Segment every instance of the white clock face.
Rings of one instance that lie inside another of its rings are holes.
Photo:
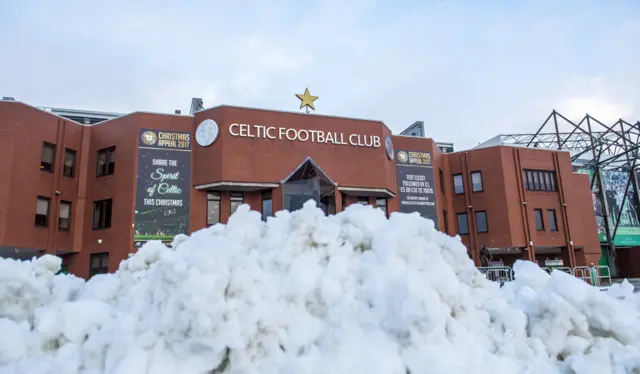
[[[217,124],[214,120],[210,119],[206,119],[200,123],[196,131],[195,137],[197,143],[201,146],[205,147],[210,145],[216,140],[219,133],[219,128]]]
[[[387,156],[390,159],[388,160],[393,160],[394,158],[394,151],[393,144],[391,138],[392,137],[387,136],[385,139],[385,148]]]

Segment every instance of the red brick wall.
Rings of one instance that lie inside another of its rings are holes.
[[[19,103],[0,102],[0,175],[8,175],[7,182],[0,184],[0,245],[46,249],[50,252],[78,252],[67,258],[73,273],[87,277],[90,253],[110,252],[109,270],[113,271],[133,250],[133,229],[137,164],[137,137],[141,128],[194,132],[198,123],[207,118],[214,119],[220,127],[219,139],[210,147],[200,147],[194,140],[192,155],[192,184],[197,185],[222,181],[278,183],[287,176],[307,157],[311,157],[338,186],[353,187],[385,188],[396,194],[395,162],[386,157],[383,141],[391,132],[382,122],[228,107],[220,107],[197,113],[195,117],[136,113],[90,127],[84,126]],[[394,148],[432,152],[439,229],[444,230],[443,210],[447,210],[449,234],[457,234],[456,213],[468,212],[470,234],[461,236],[476,260],[479,246],[499,247],[526,246],[530,238],[536,246],[568,246],[569,239],[585,249],[576,251],[576,263],[598,262],[600,251],[587,176],[573,173],[568,153],[524,148],[494,147],[443,155],[431,139],[393,136]],[[319,130],[328,132],[354,133],[380,137],[381,147],[373,148],[282,140],[232,137],[227,128],[233,123]],[[562,189],[556,193],[524,191],[521,169],[556,170]],[[92,231],[93,201],[111,197],[114,203],[111,229]],[[206,192],[191,188],[190,231],[206,227]],[[96,178],[97,150],[116,145],[115,175]],[[547,222],[546,209],[556,209],[558,232],[536,232],[533,208],[542,208]],[[33,227],[37,195],[52,198],[49,229]],[[44,140],[57,145],[55,172],[51,174],[39,171],[41,146]],[[59,200],[72,201],[71,232],[57,231]],[[77,150],[75,178],[61,177],[64,147]],[[479,210],[487,211],[489,233],[477,233],[474,213]],[[261,211],[261,192],[245,192],[244,199],[254,210]],[[472,193],[470,172],[482,171],[484,191]],[[452,175],[457,173],[464,175],[465,195],[453,194]],[[221,192],[221,221],[226,222],[230,213],[229,191]],[[282,208],[282,188],[275,188],[272,194],[274,213]],[[388,212],[398,211],[398,200],[388,199]],[[337,212],[342,208],[342,193],[336,193]],[[357,197],[346,196],[345,206],[355,202]],[[444,193],[441,191],[440,170],[443,174]],[[370,197],[368,202],[375,207],[375,197]]]
[[[394,162],[387,159],[383,145],[385,136],[392,134],[382,122],[357,120],[308,114],[288,113],[231,107],[219,107],[197,113],[195,117],[195,126],[207,119],[214,119],[220,127],[219,138],[209,147],[194,146],[194,158],[201,161],[195,163],[193,183],[198,185],[221,181],[279,183],[307,158],[311,157],[322,170],[336,183],[341,186],[350,186],[385,188],[395,191]],[[235,123],[270,126],[344,133],[345,138],[352,133],[378,136],[383,144],[379,148],[365,148],[348,145],[341,145],[259,138],[233,137],[229,132],[229,126]]]
[[[62,165],[65,147],[79,151],[83,126],[20,103],[10,102],[0,102],[0,172],[4,179],[0,186],[0,245],[39,249],[44,249],[49,253],[60,251],[70,251],[72,247],[74,230],[67,232],[59,232],[57,220],[60,200],[72,202],[72,209],[75,209],[77,176],[73,178],[62,177]],[[35,227],[36,196],[50,197],[49,223],[47,228]],[[40,171],[40,165],[42,145],[45,141],[56,145],[55,163],[53,173]],[[59,197],[55,191],[60,191]],[[78,153],[77,160],[81,157]]]
[[[88,153],[82,160],[87,163],[86,174],[86,197],[84,213],[84,227],[81,247],[82,251],[73,257],[70,262],[72,272],[84,277],[89,275],[89,258],[91,253],[109,252],[109,271],[115,271],[121,260],[126,259],[129,253],[135,252],[133,245],[133,230],[135,203],[135,191],[137,171],[137,147],[140,128],[192,132],[192,117],[145,113],[134,113],[117,119],[91,126],[91,137]],[[111,228],[100,230],[92,230],[93,202],[109,198],[113,199]],[[116,147],[115,171],[113,175],[100,177],[96,177],[98,150],[112,146]],[[199,214],[192,208],[191,215],[200,218]],[[191,196],[196,198],[196,189],[191,189]],[[205,201],[203,212],[206,208]]]

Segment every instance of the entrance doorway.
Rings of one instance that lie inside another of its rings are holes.
[[[336,213],[335,194],[336,191],[335,184],[319,167],[312,159],[308,158],[297,167],[283,182],[283,191],[284,195],[283,204],[284,209],[290,211],[300,210],[306,201],[310,200],[314,200],[317,206],[322,209],[325,215]]]

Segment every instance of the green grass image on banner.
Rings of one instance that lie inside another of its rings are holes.
[[[174,236],[160,235],[134,235],[134,240],[158,240],[169,241],[173,240]]]

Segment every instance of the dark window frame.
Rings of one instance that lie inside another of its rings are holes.
[[[544,180],[545,190],[546,191],[552,192],[553,191],[552,186],[550,173],[542,173],[542,176]]]
[[[465,191],[464,182],[464,178],[462,173],[457,173],[459,174],[454,174],[452,175],[452,179],[454,194],[457,195],[464,195]],[[456,177],[460,177],[461,184],[462,190],[461,192],[458,192],[456,186]]]
[[[244,204],[244,192],[240,191],[231,191],[229,194],[230,215],[234,214],[237,209],[240,205]],[[235,210],[233,206],[237,204],[235,207]]]
[[[77,157],[77,152],[74,150],[69,148],[65,148],[63,163],[63,176],[67,177],[72,178],[75,176],[75,168]],[[72,165],[67,167],[66,163],[67,159],[67,155],[71,155],[72,157]]]
[[[535,208],[534,210],[533,208],[534,214],[534,219],[536,226],[536,231],[543,232],[545,231],[545,226],[544,221],[543,210],[541,209]],[[538,217],[540,218],[540,222],[538,222]],[[540,223],[540,225],[537,224]]]
[[[358,196],[357,199],[357,203],[363,205],[370,205],[369,197],[365,196]],[[362,204],[363,203],[365,204]]]
[[[443,219],[443,223],[444,223],[443,227],[445,235],[446,234],[448,234],[448,220],[447,211],[446,209],[442,209]]]
[[[221,196],[220,192],[214,191],[210,191],[212,192],[207,192],[207,202],[205,207],[206,209],[206,222],[207,226],[212,226],[221,222]],[[217,202],[218,208],[218,214],[216,223],[210,220],[210,202]]]
[[[94,201],[93,208],[93,215],[92,230],[95,231],[99,230],[103,230],[111,228],[111,224],[113,212],[113,198],[105,199]]]
[[[477,210],[479,211],[475,211],[476,227],[478,233],[487,233],[489,232],[488,223],[488,216],[486,210]],[[483,214],[484,216],[485,230],[481,230],[481,229],[478,218],[478,214]]]
[[[347,207],[347,199],[348,195],[347,195],[343,192],[341,192],[341,203],[342,207],[341,211],[344,211]]]
[[[535,172],[532,172],[533,176],[534,186],[534,191],[541,191],[540,181],[539,180],[539,173]]]
[[[482,171],[478,170],[477,170],[470,172],[471,182],[472,192],[475,193],[479,193],[484,191],[483,180]],[[474,173],[475,174],[479,174],[480,176],[480,189],[478,190],[475,189],[475,184],[473,180]]]
[[[262,221],[266,221],[268,217],[273,216],[273,194],[272,190],[263,190],[261,194],[261,205]],[[270,211],[271,211],[269,215],[265,215],[265,202],[267,202],[268,200],[271,204]]]
[[[108,273],[109,252],[103,252],[99,253],[91,253],[89,260],[89,276],[90,278],[95,275]],[[94,258],[99,262],[99,266],[94,266]],[[106,264],[104,263],[106,258]]]
[[[61,200],[60,203],[59,211],[58,216],[58,230],[67,232],[70,231],[71,227],[72,206],[72,202],[68,201]],[[65,218],[62,217],[61,214],[63,204],[67,204],[69,207],[69,216],[66,220],[66,227],[63,227],[63,225]]]
[[[439,169],[439,170],[440,188],[442,193],[445,193],[444,176],[443,170],[441,169]]]
[[[457,230],[459,235],[469,235],[470,230],[469,229],[469,222],[468,215],[465,211],[464,213],[458,213],[456,214],[456,218]],[[460,225],[460,217],[463,216],[464,216],[466,221],[466,232],[461,232]]]
[[[49,219],[51,212],[51,198],[42,196],[37,196],[36,203],[36,209],[34,222],[34,226],[36,227],[47,228],[49,223]],[[38,214],[38,209],[37,211],[38,202],[41,200],[46,201],[47,205],[47,213],[46,215]],[[39,217],[45,217],[43,218],[38,219],[40,218]]]
[[[547,209],[547,218],[549,222],[549,230],[552,232],[558,232],[558,227],[556,211],[555,209]]]
[[[42,143],[41,154],[40,171],[51,173],[54,173],[55,169],[55,161],[57,149],[56,144],[50,143],[45,141]],[[52,158],[51,162],[47,162],[43,160],[43,159],[45,148],[51,148],[52,150]]]
[[[543,170],[523,169],[524,177],[523,175],[524,186],[526,191],[537,192],[557,192],[557,176],[556,171],[552,170]]]
[[[115,174],[115,162],[116,146],[109,146],[111,147],[103,148],[97,151],[97,160],[96,177],[103,177]],[[101,165],[101,155],[104,154],[106,158],[105,163]]]
[[[376,198],[375,205],[376,203],[376,208],[380,208],[381,204],[378,203],[381,201],[385,202],[381,205],[385,208],[383,209],[382,209],[386,217],[388,218],[388,199],[386,198]]]

